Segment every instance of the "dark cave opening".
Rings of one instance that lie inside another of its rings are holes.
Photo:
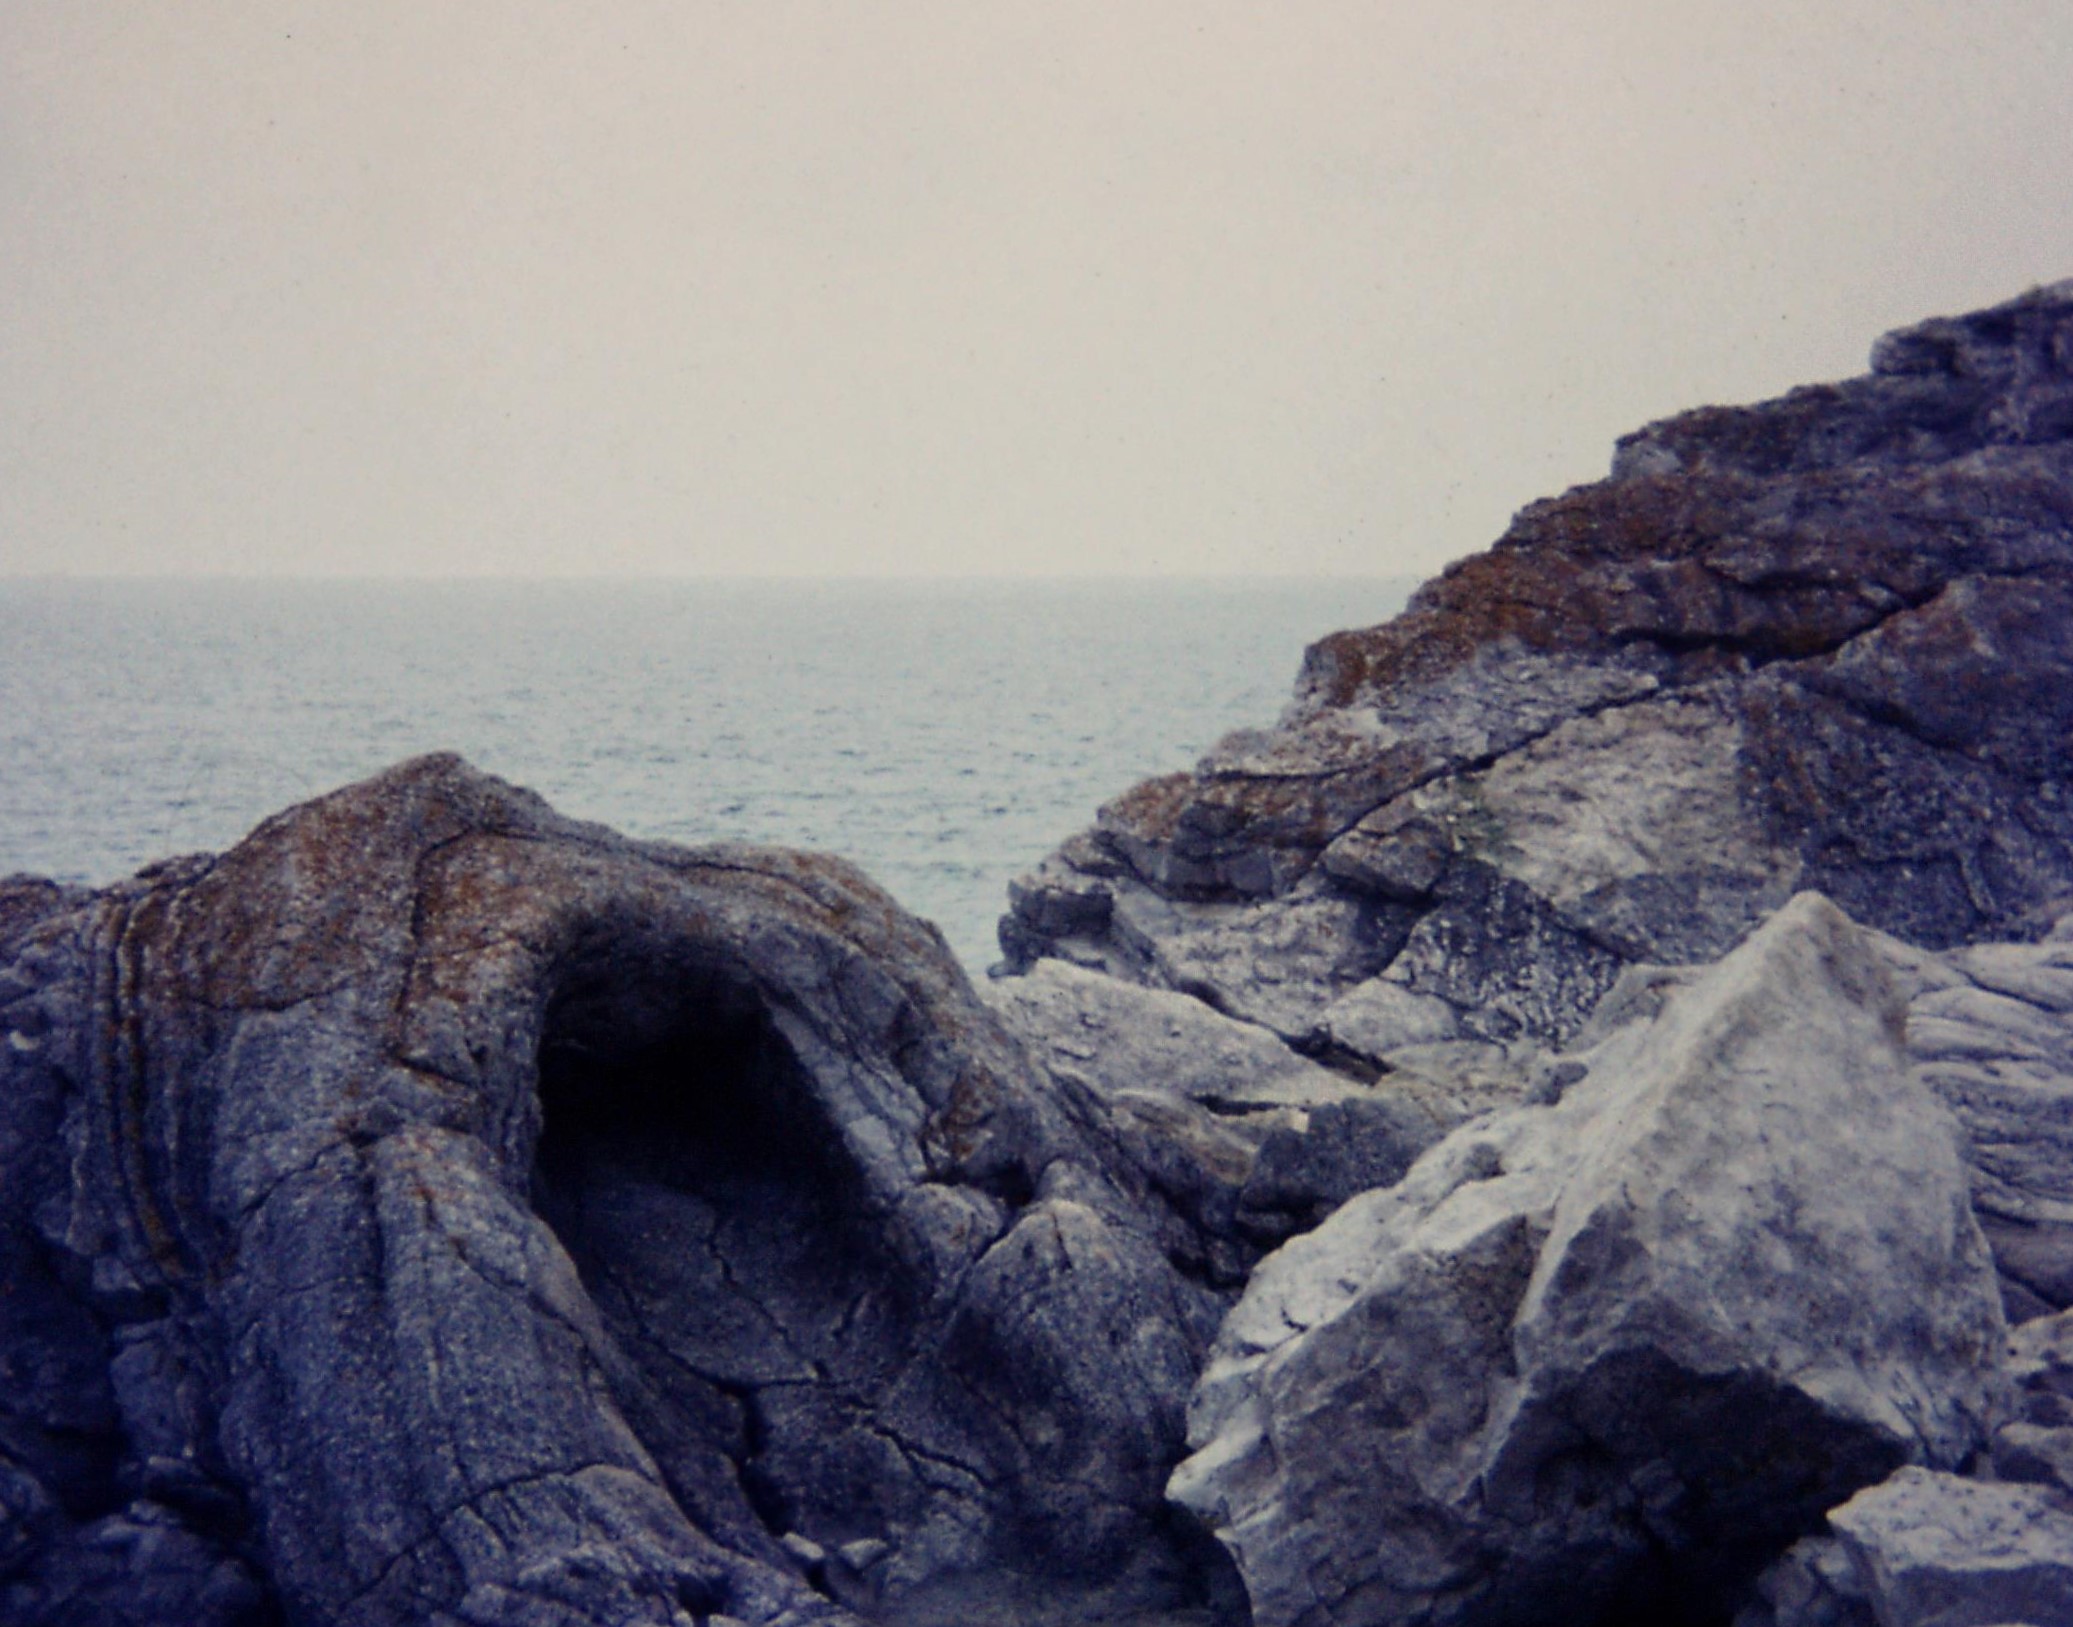
[[[569,958],[555,983],[539,1039],[541,1130],[533,1159],[533,1206],[568,1251],[614,1343],[613,1395],[692,1521],[726,1545],[783,1563],[773,1539],[796,1531],[827,1543],[881,1537],[911,1517],[918,1488],[870,1424],[912,1354],[912,1306],[871,1225],[861,1181],[812,1078],[774,1021],[769,998],[745,973],[644,933],[623,933]]]
[[[544,1200],[550,1224],[582,1223],[566,1201],[579,1195],[584,1170],[603,1160],[666,1182],[695,1184],[699,1169],[776,1179],[814,1153],[812,1101],[798,1063],[772,1026],[767,1009],[748,985],[697,965],[634,963],[614,956],[571,970],[548,1005],[537,1057],[542,1124],[535,1160],[536,1195]]]
[[[802,1396],[837,1406],[862,1387],[857,1367],[886,1342],[886,1318],[859,1307],[886,1300],[886,1276],[858,1225],[858,1184],[807,1072],[778,1030],[765,997],[743,974],[635,933],[570,958],[547,1005],[537,1056],[541,1127],[533,1164],[533,1205],[568,1250],[623,1360],[609,1376],[617,1401],[694,1522],[750,1550],[812,1518],[812,1489],[793,1471]]]
[[[622,929],[563,961],[545,1007],[536,1063],[542,1123],[532,1164],[532,1205],[568,1251],[610,1337],[605,1376],[615,1402],[693,1525],[732,1551],[786,1568],[846,1606],[886,1623],[972,1619],[973,1600],[1051,1620],[1038,1605],[1110,1579],[1059,1574],[1046,1549],[1031,1548],[1017,1499],[1030,1494],[1007,1395],[982,1396],[947,1355],[933,1286],[886,1236],[890,1215],[871,1195],[837,1124],[846,1081],[818,1082],[786,1039],[769,994],[746,972],[654,934]],[[1226,1558],[1198,1533],[1168,1529],[1169,1522],[1145,1528],[1154,1552],[1132,1555],[1127,1586],[1168,1601],[1215,1589],[1243,1598]]]

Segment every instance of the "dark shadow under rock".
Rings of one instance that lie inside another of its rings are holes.
[[[535,1206],[565,1245],[627,1364],[614,1378],[620,1401],[683,1504],[706,1529],[726,1529],[783,1564],[780,1534],[813,1529],[821,1540],[882,1537],[901,1500],[852,1495],[900,1482],[880,1441],[872,1473],[842,1472],[841,1434],[813,1432],[820,1479],[845,1494],[828,1499],[778,1471],[787,1442],[771,1433],[788,1393],[827,1386],[860,1390],[871,1369],[894,1370],[914,1345],[899,1277],[857,1224],[858,1182],[831,1147],[799,1065],[751,993],[708,972],[623,956],[577,971],[549,1005],[540,1050],[543,1123],[535,1165]]]

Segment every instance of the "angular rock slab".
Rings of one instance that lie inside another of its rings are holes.
[[[1365,1084],[1298,1055],[1265,1028],[1229,1018],[1186,996],[1135,985],[1053,960],[984,988],[982,995],[1051,1077],[1065,1105],[1138,1176],[1131,1192],[1147,1215],[1171,1215],[1167,1253],[1188,1274],[1234,1292],[1266,1247],[1310,1226],[1358,1191],[1394,1183],[1459,1115],[1395,1077]]]
[[[1180,1280],[933,932],[840,861],[729,845],[695,850],[627,841],[448,758],[426,758],[273,818],[229,854],[164,865],[97,895],[13,883],[0,895],[0,1362],[20,1377],[0,1395],[1,1558],[22,1620],[133,1580],[225,1590],[214,1556],[249,1564],[296,1623],[674,1623],[723,1613],[754,1623],[842,1620],[976,1576],[1101,1583],[1173,1603],[1183,1566],[1161,1490],[1181,1446],[1181,1403],[1219,1306]],[[197,1591],[186,1619],[222,1617]]]
[[[1830,1521],[1853,1558],[1880,1627],[2055,1627],[2073,1620],[2073,1498],[2039,1486],[1983,1483],[1910,1466],[1831,1512]]]
[[[1995,1253],[2011,1321],[2073,1306],[2073,916],[2036,943],[1986,943],[1932,957],[1889,941],[1885,950],[1897,978],[1912,988],[1907,1017],[1907,1045],[1923,1077],[1953,1109],[1965,1129],[1974,1176],[1974,1202]]]
[[[1758,1567],[1847,1496],[1906,1462],[1953,1465],[1980,1447],[2004,1399],[1998,1363],[2006,1331],[1949,1112],[1904,1066],[1898,1004],[1866,936],[1820,896],[1800,895],[1724,960],[1572,1062],[1580,1074],[1556,1103],[1474,1120],[1429,1151],[1397,1188],[1364,1194],[1263,1262],[1223,1329],[1190,1411],[1191,1446],[1169,1490],[1210,1525],[1236,1558],[1262,1627],[1441,1627],[1723,1617]]]

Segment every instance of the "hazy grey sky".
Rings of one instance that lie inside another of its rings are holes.
[[[326,0],[0,0],[0,572],[477,573],[1418,572],[1487,543],[1522,501],[1602,472],[1614,435],[1667,411],[1858,371],[1878,330],[2073,274],[2073,14],[2066,0],[1386,0],[798,3],[794,0]]]

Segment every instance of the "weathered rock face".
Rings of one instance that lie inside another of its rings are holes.
[[[1840,1534],[1879,1627],[1952,1627],[2073,1621],[2073,1502],[2054,1492],[2032,1485],[1986,1484],[1909,1467],[1832,1512],[1829,1522]]]
[[[984,995],[1048,1074],[1064,1106],[1095,1140],[1114,1148],[1114,1163],[1136,1175],[1125,1185],[1143,1215],[1165,1218],[1166,1255],[1205,1284],[1235,1292],[1264,1249],[1310,1227],[1359,1191],[1395,1184],[1416,1157],[1465,1114],[1452,1098],[1401,1079],[1363,1083],[1298,1056],[1265,1030],[1218,1015],[1197,1001],[1048,961],[1026,976],[995,981]]]
[[[274,818],[227,855],[169,861],[105,891],[0,882],[0,1621],[32,1627],[809,1625],[1239,1627],[1253,1601],[1264,1627],[1725,1627],[1924,1627],[2072,1619],[2073,1230],[2073,283],[1881,342],[1869,378],[1661,423],[1623,442],[1610,480],[1526,510],[1500,544],[1429,585],[1397,622],[1315,645],[1286,719],[1126,795],[1012,891],[1002,938],[1018,975],[977,997],[934,935],[843,863],[747,847],[643,845],[573,821],[450,758],[425,759]]]
[[[1387,626],[1326,637],[1309,651],[1293,705],[1276,729],[1230,736],[1195,769],[1129,791],[1013,890],[1001,940],[1015,969],[1051,955],[1192,994],[1304,1044],[1390,1064],[1405,1048],[1450,1041],[1562,1043],[1575,1033],[1624,964],[1714,959],[1798,888],[1821,889],[1857,919],[1927,948],[2034,937],[2073,893],[2073,284],[2059,284],[1992,311],[1915,328],[1880,341],[1870,376],[1742,409],[1702,409],[1623,440],[1611,479],[1527,508],[1493,550],[1450,567]]]
[[[1121,1190],[1134,1175],[1060,1113],[934,935],[842,863],[756,849],[647,846],[556,817],[537,798],[435,757],[280,815],[223,857],[173,861],[99,894],[11,883],[0,900],[0,1617],[12,1622],[604,1623],[850,1620],[842,1601],[900,1620],[1022,1588],[1084,1613],[1196,1603],[1215,1569],[1162,1507],[1161,1482],[1180,1450],[1182,1401],[1221,1304],[1176,1272]]]
[[[1879,932],[1869,934],[1903,1004],[1905,1052],[1914,1070],[1952,1109],[1963,1129],[1975,1210],[1994,1252],[2010,1321],[2022,1321],[2073,1305],[2073,915],[2067,915],[2035,943],[1980,943],[1936,955]],[[1703,968],[1640,966],[1627,968],[1593,1022],[1688,984]],[[1534,1071],[1542,1075],[1566,1065],[1543,1057]]]
[[[1994,1473],[2006,1481],[2041,1484],[2073,1497],[2073,1312],[2035,1319],[2016,1327],[2011,1336],[2010,1373],[2018,1388],[2018,1413],[1996,1433],[1993,1454]],[[2073,1547],[2068,1547],[2067,1563],[2073,1566]]]
[[[2016,1414],[1995,1433],[1990,1478],[1970,1478],[1909,1466],[1829,1513],[1829,1532],[1797,1543],[1758,1579],[1756,1599],[1735,1619],[1734,1627],[1952,1627],[2073,1621],[2073,1315],[2032,1319],[2011,1334],[2007,1372],[2016,1386]]]
[[[1995,1252],[2011,1319],[2021,1320],[2073,1305],[2073,916],[2068,916],[2037,943],[1980,944],[1934,956],[1886,938],[1880,946],[1890,970],[1907,993],[1906,1044],[1920,1075],[1953,1108],[1965,1130],[1975,1207]]]
[[[1557,1101],[1480,1118],[1448,1136],[1395,1187],[1362,1195],[1263,1262],[1223,1329],[1190,1413],[1192,1447],[1172,1486],[1234,1552],[1262,1627],[1493,1627],[1497,1624],[1720,1621],[1760,1568],[1850,1494],[1908,1461],[1952,1468],[1978,1453],[2007,1405],[2002,1313],[1951,1115],[1910,1070],[1900,1046],[1902,1010],[1875,943],[1818,895],[1801,895],[1727,958],[1670,992],[1659,1010],[1587,1036]]]

